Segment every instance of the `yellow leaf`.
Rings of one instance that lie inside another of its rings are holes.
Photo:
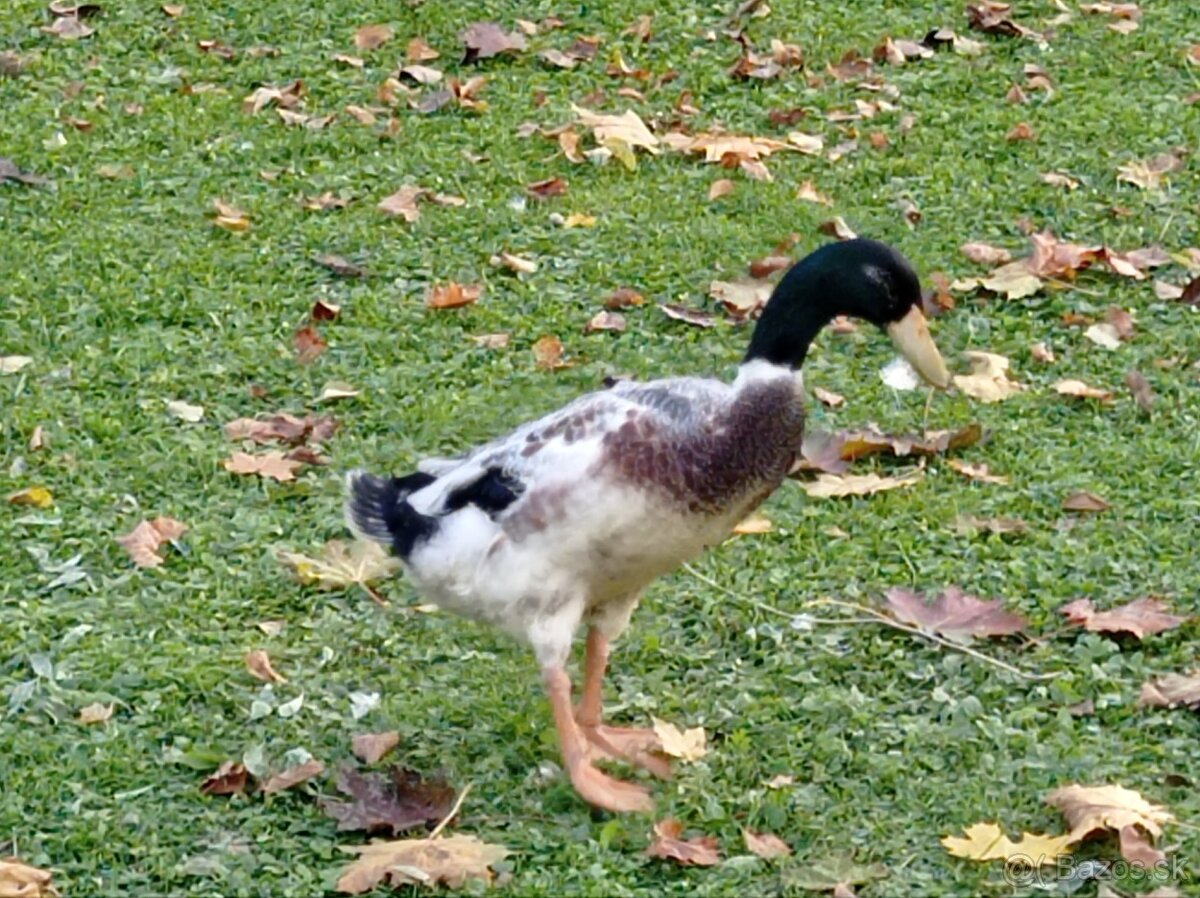
[[[340,589],[356,584],[365,586],[372,582],[389,576],[399,569],[400,563],[374,541],[358,540],[349,544],[339,540],[333,540],[326,544],[322,558],[314,558],[298,553],[282,551],[277,554],[278,559],[290,570],[299,582],[306,585],[315,585],[325,589]]]
[[[342,850],[360,855],[343,872],[336,885],[337,891],[348,894],[359,894],[370,890],[386,880],[393,886],[409,884],[433,886],[442,883],[455,889],[474,879],[490,882],[493,876],[490,867],[510,854],[509,850],[501,846],[487,843],[468,835],[454,835],[445,838],[375,841],[363,846],[344,846]]]
[[[1069,847],[1080,840],[1071,834],[1058,836],[1024,833],[1019,842],[1014,842],[1005,835],[997,824],[980,822],[965,829],[965,837],[949,836],[941,838],[941,843],[951,855],[977,861],[1002,860],[1006,862],[1017,862],[1032,866],[1039,866],[1051,863],[1058,857],[1070,853]]]
[[[659,153],[659,139],[653,135],[640,117],[632,110],[627,110],[620,115],[612,115],[600,114],[572,105],[572,109],[578,117],[581,124],[592,129],[596,142],[602,146],[607,146],[617,152],[609,142],[614,140],[623,144],[631,156],[634,149],[640,147],[653,154]]]
[[[571,213],[564,219],[563,228],[574,228],[578,227],[591,228],[595,226],[598,219],[594,216],[582,213]]]
[[[31,506],[44,509],[53,506],[53,496],[49,488],[39,487],[30,487],[10,494],[5,498],[9,504]]]
[[[707,754],[705,730],[701,727],[692,728],[681,732],[674,724],[653,718],[653,727],[655,734],[659,739],[664,753],[688,762],[699,760]]]

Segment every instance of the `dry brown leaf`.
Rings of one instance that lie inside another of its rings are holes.
[[[113,703],[107,704],[96,702],[80,709],[78,716],[79,723],[87,725],[106,722],[113,716],[115,706]],[[4,894],[0,889],[0,897]]]
[[[352,744],[352,750],[355,756],[367,764],[373,764],[378,762],[400,743],[400,734],[396,731],[387,731],[389,732],[360,734],[353,737]]]
[[[214,226],[233,232],[244,232],[250,229],[250,222],[246,213],[237,207],[216,198],[212,203],[217,213],[213,220]]]
[[[612,292],[605,300],[604,304],[606,308],[613,310],[639,306],[645,303],[644,296],[635,289],[628,287],[621,287]]]
[[[1165,707],[1170,708],[1185,707],[1200,711],[1200,672],[1189,675],[1169,674],[1147,682],[1142,687],[1138,703],[1139,707]]]
[[[326,544],[320,558],[313,558],[300,553],[281,551],[277,553],[278,560],[289,569],[300,583],[327,589],[342,589],[352,585],[367,587],[374,581],[390,576],[400,568],[400,562],[390,556],[384,548],[370,540],[357,540],[350,544],[334,539]]]
[[[758,313],[764,307],[774,288],[774,284],[769,281],[757,280],[728,282],[715,280],[710,282],[709,292],[712,297],[720,302],[729,313],[736,318],[748,318]]]
[[[1106,611],[1096,611],[1093,602],[1086,598],[1077,599],[1061,607],[1058,611],[1072,622],[1092,632],[1127,632],[1141,640],[1146,634],[1155,634],[1178,627],[1189,618],[1168,614],[1166,602],[1158,597],[1149,596],[1140,598]]]
[[[841,408],[845,403],[845,397],[835,392],[827,390],[818,386],[813,388],[813,393],[815,397],[829,408]]]
[[[978,284],[986,289],[1011,299],[1019,299],[1037,293],[1043,285],[1042,279],[1030,270],[1027,260],[1018,260],[1003,265],[992,272],[985,278],[979,280]]]
[[[735,184],[732,180],[723,178],[715,181],[711,184],[708,193],[708,200],[713,201],[729,195],[733,193],[735,189]]]
[[[405,185],[381,201],[377,206],[379,210],[389,215],[403,218],[407,222],[412,223],[417,221],[420,216],[418,201],[431,195],[431,190],[415,185]]]
[[[526,49],[527,43],[525,36],[518,32],[505,32],[499,24],[488,22],[479,22],[469,26],[460,36],[466,48],[464,63],[471,63],[496,56],[503,53],[516,53]]]
[[[247,475],[253,474],[281,482],[295,480],[295,472],[302,466],[301,462],[285,457],[284,452],[272,451],[262,455],[253,455],[242,452],[235,452],[223,462],[224,468],[231,473]]]
[[[1159,280],[1155,280],[1153,286],[1156,297],[1163,300],[1170,300],[1181,299],[1183,295],[1183,288],[1177,285],[1167,282]]]
[[[358,49],[369,51],[377,49],[392,39],[395,30],[388,24],[374,24],[360,27],[354,34],[354,44]]]
[[[1121,853],[1128,861],[1148,865],[1164,859],[1164,855],[1152,847],[1152,838],[1161,835],[1163,825],[1174,820],[1173,816],[1164,808],[1146,801],[1138,792],[1117,785],[1089,786],[1074,784],[1054,790],[1047,797],[1045,802],[1061,811],[1072,829],[1069,835],[1078,841],[1099,830],[1111,830],[1118,834]]]
[[[493,266],[504,268],[517,274],[531,274],[537,271],[538,265],[536,261],[506,251],[502,251],[488,259]]]
[[[821,473],[817,475],[815,480],[799,484],[811,498],[827,498],[871,495],[878,492],[913,486],[924,478],[924,471],[919,468],[903,476],[881,476],[873,473],[863,474],[835,474]]]
[[[1025,629],[1029,623],[1021,616],[1004,610],[1002,599],[984,600],[968,595],[956,587],[949,587],[931,603],[927,603],[920,594],[899,588],[891,588],[886,595],[887,605],[899,621],[956,640],[967,640],[977,637],[1013,635]]]
[[[248,771],[241,763],[226,760],[221,763],[216,771],[204,780],[200,787],[200,791],[205,794],[220,795],[240,794],[246,791],[250,779]]]
[[[675,861],[681,865],[712,866],[720,863],[719,844],[714,836],[700,836],[685,840],[681,838],[684,826],[677,820],[669,818],[655,824],[654,831],[655,839],[647,849],[647,856]]]
[[[1006,249],[979,242],[967,242],[960,247],[960,251],[970,260],[981,264],[998,265],[1009,262],[1012,257],[1011,253]]]
[[[997,0],[979,0],[979,2],[968,4],[966,8],[970,28],[990,34],[1008,37],[1018,37],[1041,41],[1044,37],[1039,33],[1015,21],[1010,15],[1012,4],[1005,2],[997,2]]]
[[[1184,163],[1180,154],[1176,151],[1164,153],[1147,160],[1134,160],[1119,166],[1117,180],[1132,184],[1142,189],[1156,189],[1161,187],[1164,175],[1182,169]]]
[[[659,309],[671,319],[681,321],[694,326],[705,328],[713,327],[716,322],[713,316],[700,310],[677,304],[660,304]]]
[[[792,849],[778,836],[768,833],[757,833],[748,829],[743,832],[746,847],[753,855],[768,860],[792,855]]]
[[[1031,348],[1031,354],[1034,359],[1040,362],[1047,363],[1052,363],[1056,361],[1056,356],[1052,349],[1048,347],[1046,343],[1042,342],[1037,342]]]
[[[94,29],[83,22],[77,15],[60,15],[48,26],[41,26],[42,31],[64,40],[76,40],[88,37],[94,33]]]
[[[399,76],[409,78],[421,85],[432,85],[440,83],[444,77],[444,73],[438,69],[418,64],[410,64],[399,68]]]
[[[1074,398],[1096,399],[1102,402],[1112,401],[1114,395],[1111,391],[1093,387],[1078,379],[1064,379],[1056,382],[1053,387],[1058,394]]]
[[[671,757],[678,758],[686,762],[698,761],[707,754],[705,730],[701,727],[690,728],[683,732],[673,724],[653,717],[653,731],[660,741],[662,752]]]
[[[800,200],[827,206],[833,206],[833,200],[828,196],[820,192],[815,186],[811,180],[805,180],[796,192],[796,198]]]
[[[259,680],[270,683],[286,683],[288,679],[273,669],[268,653],[261,649],[248,651],[244,659],[246,667],[250,674]]]
[[[1125,376],[1124,382],[1131,392],[1137,404],[1142,411],[1148,413],[1152,410],[1156,401],[1156,397],[1146,377],[1135,369],[1130,369]]]
[[[602,310],[594,314],[585,327],[585,332],[590,333],[601,331],[611,331],[619,333],[626,331],[627,323],[625,317],[618,312]]]
[[[423,38],[417,37],[410,40],[406,46],[405,57],[406,61],[411,62],[421,62],[430,61],[439,58],[441,54],[430,46]]]
[[[256,419],[240,418],[226,424],[224,428],[227,437],[231,440],[249,439],[257,443],[280,441],[292,445],[300,445],[307,442],[322,443],[331,439],[341,424],[331,416],[307,414],[304,418],[283,412]]]
[[[551,371],[571,367],[575,363],[563,360],[564,347],[560,339],[553,335],[546,335],[537,340],[532,348],[536,366],[541,369]]]
[[[410,885],[423,886],[445,885],[451,888],[459,888],[471,880],[491,881],[494,875],[490,868],[510,854],[509,849],[481,841],[473,836],[456,834],[432,839],[417,839],[390,841],[374,841],[366,845],[344,846],[343,850],[360,856],[342,872],[335,888],[344,894],[359,894],[370,891],[385,880],[392,886]]]
[[[1025,389],[1024,385],[1012,380],[1009,374],[1009,360],[1005,357],[987,352],[967,351],[962,354],[971,362],[972,372],[968,375],[954,375],[953,384],[965,394],[986,403],[996,402],[1005,400]]]
[[[839,240],[854,240],[858,235],[849,226],[842,217],[838,216],[818,225],[818,231],[829,236],[832,236]]]
[[[464,285],[452,281],[445,284],[436,284],[431,287],[426,296],[425,302],[426,308],[439,310],[459,308],[475,303],[482,295],[484,289],[482,284]]]
[[[316,759],[311,759],[303,763],[297,765],[270,777],[261,787],[262,793],[271,794],[292,788],[322,774],[326,769],[324,763]]]
[[[478,346],[485,349],[503,349],[507,347],[511,340],[511,335],[507,333],[490,333],[471,337],[472,341]]]
[[[1070,493],[1064,500],[1062,507],[1066,510],[1081,512],[1102,512],[1111,508],[1111,504],[1097,494],[1087,491],[1078,491]]]
[[[297,359],[300,364],[310,364],[328,349],[328,345],[316,328],[310,325],[305,325],[297,330],[293,337],[293,344],[297,355]]]
[[[1047,184],[1064,188],[1070,191],[1077,189],[1080,183],[1079,180],[1065,173],[1059,172],[1048,172],[1040,175],[1041,180]]]
[[[742,520],[734,526],[731,532],[736,535],[753,535],[772,532],[774,528],[772,522],[762,514],[754,512]]]
[[[1008,477],[992,474],[986,464],[975,465],[955,459],[948,459],[947,463],[950,468],[972,480],[990,484],[1007,485],[1010,481]]]
[[[137,567],[156,567],[164,564],[164,559],[157,551],[164,542],[177,542],[188,529],[188,525],[169,517],[160,516],[152,521],[143,521],[129,533],[116,539],[123,546]]]
[[[525,189],[536,198],[543,199],[565,195],[568,189],[568,182],[559,177],[553,177],[528,184]]]
[[[0,858],[0,895],[4,898],[58,898],[59,893],[52,883],[52,873],[26,864],[15,857]]]
[[[1011,142],[1032,140],[1036,139],[1036,134],[1033,128],[1027,122],[1021,121],[1006,133],[1006,140]]]

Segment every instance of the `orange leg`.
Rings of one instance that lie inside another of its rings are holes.
[[[575,714],[575,719],[595,754],[602,758],[627,761],[643,768],[663,779],[671,779],[672,773],[669,761],[660,754],[661,742],[651,729],[610,727],[602,724],[602,687],[610,650],[609,639],[594,626],[589,631],[586,643],[584,681],[581,699]]]
[[[614,812],[650,812],[654,807],[648,790],[643,787],[611,778],[593,766],[588,742],[575,719],[571,702],[571,686],[569,677],[564,668],[552,667],[543,672],[559,738],[564,764],[573,785],[583,799],[592,805]]]

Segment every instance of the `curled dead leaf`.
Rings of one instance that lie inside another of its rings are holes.
[[[460,888],[472,879],[490,883],[494,875],[491,867],[512,853],[504,847],[484,842],[473,836],[456,834],[432,839],[417,839],[390,841],[376,841],[360,846],[347,846],[342,849],[360,855],[342,873],[336,884],[337,891],[347,894],[360,894],[371,890],[384,881],[392,885],[434,886],[443,884],[450,888]]]
[[[200,787],[200,791],[205,794],[220,795],[241,794],[245,792],[249,783],[249,774],[243,764],[227,760],[220,764],[216,771],[204,780]]]
[[[270,683],[286,683],[288,679],[273,669],[268,653],[261,649],[248,651],[244,659],[246,667],[250,674],[259,680]]]
[[[1093,632],[1128,633],[1140,639],[1149,634],[1155,634],[1176,628],[1188,619],[1168,613],[1166,601],[1158,597],[1146,596],[1105,611],[1097,611],[1089,598],[1077,599],[1061,607],[1058,611],[1071,622]]]
[[[387,732],[359,734],[353,737],[352,744],[352,750],[355,755],[366,764],[373,764],[378,762],[400,743],[400,735],[396,730]]]
[[[78,719],[81,724],[87,725],[106,722],[113,716],[115,706],[113,703],[105,704],[97,702],[79,709]],[[0,895],[5,894],[0,890]]]
[[[1111,391],[1099,388],[1092,387],[1082,381],[1074,379],[1064,379],[1056,382],[1053,386],[1054,390],[1060,395],[1076,398],[1095,399],[1104,402],[1112,401],[1114,395]]]
[[[977,465],[964,462],[957,459],[949,459],[946,464],[953,470],[972,480],[989,484],[1006,485],[1010,482],[1008,477],[994,474],[989,471],[988,465],[984,464]]]
[[[1097,494],[1087,491],[1077,491],[1071,493],[1064,499],[1062,507],[1066,510],[1072,511],[1096,513],[1105,511],[1111,508],[1111,504]]]
[[[789,856],[793,853],[789,845],[777,836],[769,833],[757,833],[747,828],[743,834],[746,847],[751,853],[767,860]]]
[[[188,525],[169,517],[160,516],[152,521],[142,521],[129,533],[117,538],[117,542],[123,546],[137,567],[156,567],[164,564],[164,558],[157,551],[164,542],[176,543],[188,529]]]
[[[677,820],[669,818],[655,824],[654,829],[655,838],[646,851],[648,856],[668,860],[672,860],[682,865],[713,866],[720,863],[719,844],[716,838],[708,835],[695,837],[686,840],[682,839],[683,825]]]
[[[270,777],[261,787],[261,791],[266,794],[271,794],[290,789],[322,774],[326,768],[322,761],[315,759],[311,759]]]
[[[445,284],[433,285],[427,294],[425,304],[427,308],[439,310],[458,308],[473,304],[480,298],[483,292],[482,284],[464,285],[452,281]]]
[[[968,375],[954,375],[952,383],[960,390],[967,395],[986,403],[996,402],[1005,400],[1025,389],[1024,385],[1012,379],[1009,374],[1009,361],[1006,357],[987,352],[969,351],[962,354],[971,362],[972,372]]]

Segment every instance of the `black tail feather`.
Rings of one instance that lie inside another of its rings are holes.
[[[346,516],[348,524],[355,533],[390,547],[395,555],[406,559],[418,541],[432,534],[436,527],[436,518],[418,513],[406,500],[410,494],[432,482],[435,478],[431,475],[420,472],[397,478],[383,478],[361,471],[354,471],[347,476]]]

